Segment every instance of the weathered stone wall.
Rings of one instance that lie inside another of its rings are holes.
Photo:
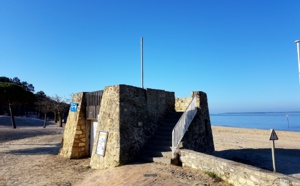
[[[67,158],[80,158],[85,157],[89,155],[89,138],[88,134],[89,130],[89,126],[86,122],[85,117],[85,110],[84,97],[84,93],[78,93],[73,95],[72,102],[78,103],[77,110],[77,112],[73,112],[69,111],[68,117],[64,132],[62,147],[60,152],[60,156],[61,155]]]
[[[175,110],[178,112],[184,112],[188,106],[192,99],[192,97],[188,98],[176,98],[175,101]]]
[[[119,126],[120,120],[120,101],[119,103],[120,87],[118,86],[109,86],[104,89],[101,102],[101,106],[100,108],[98,126],[94,142],[90,165],[91,167],[96,169],[100,169],[108,167],[114,167],[120,164],[120,124]],[[100,156],[96,154],[96,149],[99,137],[99,131],[108,131],[108,136],[107,140],[106,149],[104,156]]]
[[[94,152],[93,152],[90,164],[92,168],[101,169],[109,167],[117,166],[121,164],[127,163],[133,159],[139,152],[141,148],[148,139],[156,130],[158,121],[169,112],[174,111],[174,104],[175,100],[173,92],[168,92],[161,90],[145,89],[124,85],[116,85],[118,86],[105,87],[102,99],[100,111],[99,125],[97,131],[97,135],[100,130],[108,131],[108,138],[106,151],[104,157],[95,154],[96,147],[98,136],[96,136],[96,139],[94,143]]]
[[[275,173],[265,170],[254,167],[229,160],[224,159],[210,155],[196,152],[189,150],[180,150],[179,153],[181,162],[184,167],[189,167],[203,171],[213,172],[219,176],[223,179],[236,186],[254,186],[258,185],[263,186],[300,186],[300,180],[279,173]]]
[[[192,122],[188,129],[188,130],[182,140],[182,142],[183,148],[193,150],[200,152],[211,153],[214,151],[214,145],[211,126],[209,112],[207,97],[206,93],[199,91],[195,92],[193,92],[192,96],[195,95],[197,100],[197,104],[198,110],[195,117]]]

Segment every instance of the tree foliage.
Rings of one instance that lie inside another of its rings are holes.
[[[0,82],[0,102],[5,103],[3,104],[8,104],[9,109],[11,117],[12,123],[12,127],[15,128],[16,128],[13,111],[12,112],[12,107],[15,105],[26,103],[34,102],[36,98],[32,92],[26,90],[22,87],[14,83],[8,82]]]
[[[35,101],[36,98],[32,92],[26,90],[20,86],[14,83],[6,82],[0,82],[0,101],[6,103],[14,104],[27,103]]]
[[[68,110],[69,106],[66,100],[56,95],[52,97],[46,95],[43,91],[39,91],[34,94],[34,86],[26,81],[21,81],[18,77],[10,78],[3,76],[0,79],[0,106],[4,109],[0,113],[5,113],[9,111],[11,117],[12,123],[13,128],[16,128],[14,117],[14,112],[20,115],[25,114],[32,111],[44,114],[44,127],[46,127],[47,114],[53,112],[55,117],[58,118],[59,126],[63,127],[62,126],[62,118],[64,113]]]
[[[11,78],[13,79],[3,76],[1,77],[0,78],[0,82],[7,82],[14,83],[20,86],[27,91],[32,92],[33,94],[34,90],[34,86],[33,85],[26,82],[27,81],[22,81],[17,77]]]

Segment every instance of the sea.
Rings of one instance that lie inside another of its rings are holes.
[[[269,129],[288,131],[295,131],[300,132],[300,112],[245,112],[239,112],[237,113],[231,113],[211,114],[210,116],[211,124],[214,126],[225,126],[229,127],[248,128],[258,129],[271,130]]]

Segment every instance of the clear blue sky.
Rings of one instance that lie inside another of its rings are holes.
[[[300,0],[294,0],[285,1],[279,0],[196,0],[184,1],[158,0],[96,1],[20,0],[0,0],[0,76],[17,77],[34,85],[36,91],[42,90],[48,95],[52,96],[56,94],[68,98],[71,93],[100,90],[109,85],[125,84],[136,86],[141,86],[140,73],[140,36],[144,37],[145,88],[150,88],[174,91],[177,97],[189,97],[192,90],[200,90],[207,93],[211,113],[238,111],[277,111],[300,110],[300,88],[298,80],[297,51],[294,41],[300,38]]]

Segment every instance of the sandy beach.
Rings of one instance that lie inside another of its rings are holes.
[[[70,160],[57,156],[61,144],[63,129],[50,122],[46,129],[42,128],[44,122],[40,120],[33,120],[26,118],[16,118],[17,129],[12,129],[10,125],[10,121],[8,117],[0,116],[0,185],[62,185],[66,186],[75,185],[135,185],[138,183],[140,185],[228,185],[229,184],[216,182],[206,174],[200,171],[169,165],[137,163],[104,170],[93,170],[89,168],[89,159]],[[244,129],[240,128],[220,127],[212,126],[213,132],[215,148],[215,155],[221,157],[248,164],[265,169],[272,170],[271,151],[270,131],[266,130]],[[282,173],[300,178],[300,133],[296,132],[275,131],[280,139],[276,141],[276,149],[277,171]]]
[[[245,129],[239,128],[212,126],[215,148],[215,155],[221,157],[228,159],[255,166],[260,168],[269,170],[273,171],[272,161],[271,150],[273,143],[270,139],[271,130]],[[277,172],[300,178],[300,132],[279,131],[275,131],[279,139],[275,141],[275,152],[276,166]]]

